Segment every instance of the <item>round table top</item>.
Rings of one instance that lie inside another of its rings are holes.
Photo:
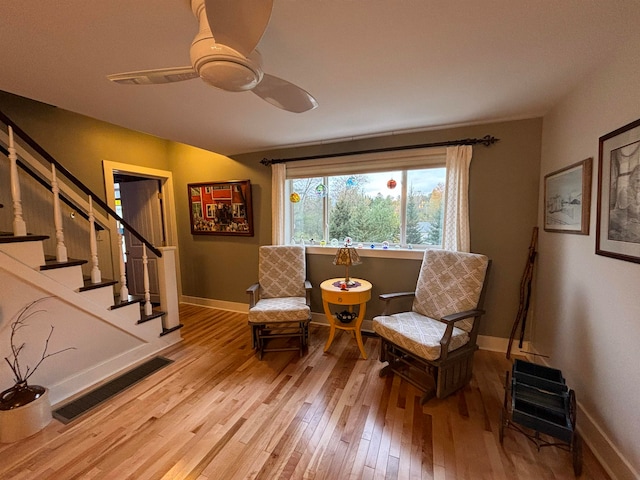
[[[331,291],[356,292],[363,292],[372,289],[372,284],[364,279],[356,278],[351,277],[350,280],[358,283],[359,285],[347,288],[347,290],[341,290],[340,286],[335,286],[334,283],[344,282],[344,277],[340,277],[336,278],[328,279],[321,283],[320,287],[322,290]]]

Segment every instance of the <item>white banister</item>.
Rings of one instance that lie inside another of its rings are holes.
[[[10,164],[10,173],[11,191],[14,217],[13,222],[13,234],[16,236],[26,236],[27,234],[26,224],[23,218],[23,214],[21,197],[19,180],[17,166],[17,155],[14,143],[13,130],[11,126],[8,127],[9,137],[9,146],[8,148]]]
[[[125,255],[124,251],[122,247],[124,238],[123,234],[119,232],[118,235],[119,242],[118,243],[118,252],[120,272],[120,301],[123,302],[128,300],[129,293],[127,285],[126,271],[125,262]]]
[[[93,209],[93,203],[92,198],[93,197],[89,196],[89,210],[88,214],[89,218],[90,238],[90,252],[92,261],[91,278],[91,283],[95,284],[101,282],[101,272],[99,268],[96,233],[95,226],[95,217]]]
[[[68,261],[67,249],[64,240],[63,225],[59,194],[59,186],[56,174],[55,164],[51,164],[52,177],[51,184],[53,196],[54,212],[54,223],[56,234],[56,260],[59,262],[64,262]]]
[[[143,252],[142,258],[143,264],[143,282],[145,303],[144,306],[144,311],[145,315],[152,315],[152,305],[150,299],[150,286],[148,266],[148,258],[147,254],[146,245],[142,244]]]

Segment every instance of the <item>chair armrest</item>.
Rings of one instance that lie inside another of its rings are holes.
[[[384,302],[384,307],[382,315],[389,315],[391,312],[390,308],[393,300],[405,298],[415,297],[415,292],[398,292],[394,293],[379,294],[379,299]]]
[[[247,288],[246,293],[249,294],[250,298],[249,308],[253,308],[255,306],[257,293],[255,293],[259,291],[259,283],[256,283]]]
[[[443,361],[447,358],[448,354],[449,346],[455,323],[466,318],[475,317],[479,317],[485,313],[485,311],[480,309],[473,309],[444,316],[439,320],[447,324],[444,334],[440,341],[441,349],[440,360]]]
[[[305,280],[304,284],[306,293],[306,304],[310,306],[311,302],[311,295],[312,285],[310,281],[309,280]]]
[[[439,320],[445,323],[456,323],[456,322],[466,318],[475,317],[483,315],[486,311],[479,309],[473,309],[444,316]]]

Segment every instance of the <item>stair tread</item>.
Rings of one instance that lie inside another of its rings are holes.
[[[0,243],[11,243],[28,242],[41,241],[49,239],[50,237],[46,235],[38,235],[28,234],[25,236],[16,236],[11,233],[7,232],[0,232]]]
[[[87,260],[69,258],[66,262],[58,262],[54,256],[45,255],[45,265],[40,266],[40,271],[47,270],[67,267],[70,266],[76,266],[86,264]]]
[[[120,296],[116,295],[114,298],[114,305],[110,307],[111,310],[119,308],[136,303],[140,303],[144,301],[144,297],[139,295],[128,295],[127,299],[123,300],[120,300]]]
[[[79,288],[80,292],[86,291],[103,287],[110,286],[114,285],[118,283],[116,280],[107,279],[103,279],[98,283],[91,283],[90,277],[84,277],[84,286]]]
[[[165,329],[163,326],[163,330],[160,336],[163,336],[168,334],[181,328],[185,326],[183,324],[179,324],[169,329]]]
[[[151,314],[147,316],[144,312],[144,307],[142,304],[141,307],[140,320],[138,320],[138,324],[142,323],[161,317],[167,313],[165,312],[160,310],[156,308],[153,309]]]

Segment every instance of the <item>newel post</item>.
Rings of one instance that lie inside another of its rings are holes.
[[[159,247],[163,255],[157,259],[158,269],[159,291],[161,306],[161,310],[165,312],[163,319],[163,326],[164,330],[170,330],[179,326],[180,322],[179,315],[179,309],[178,286],[176,270],[176,246],[170,246],[166,247]]]

